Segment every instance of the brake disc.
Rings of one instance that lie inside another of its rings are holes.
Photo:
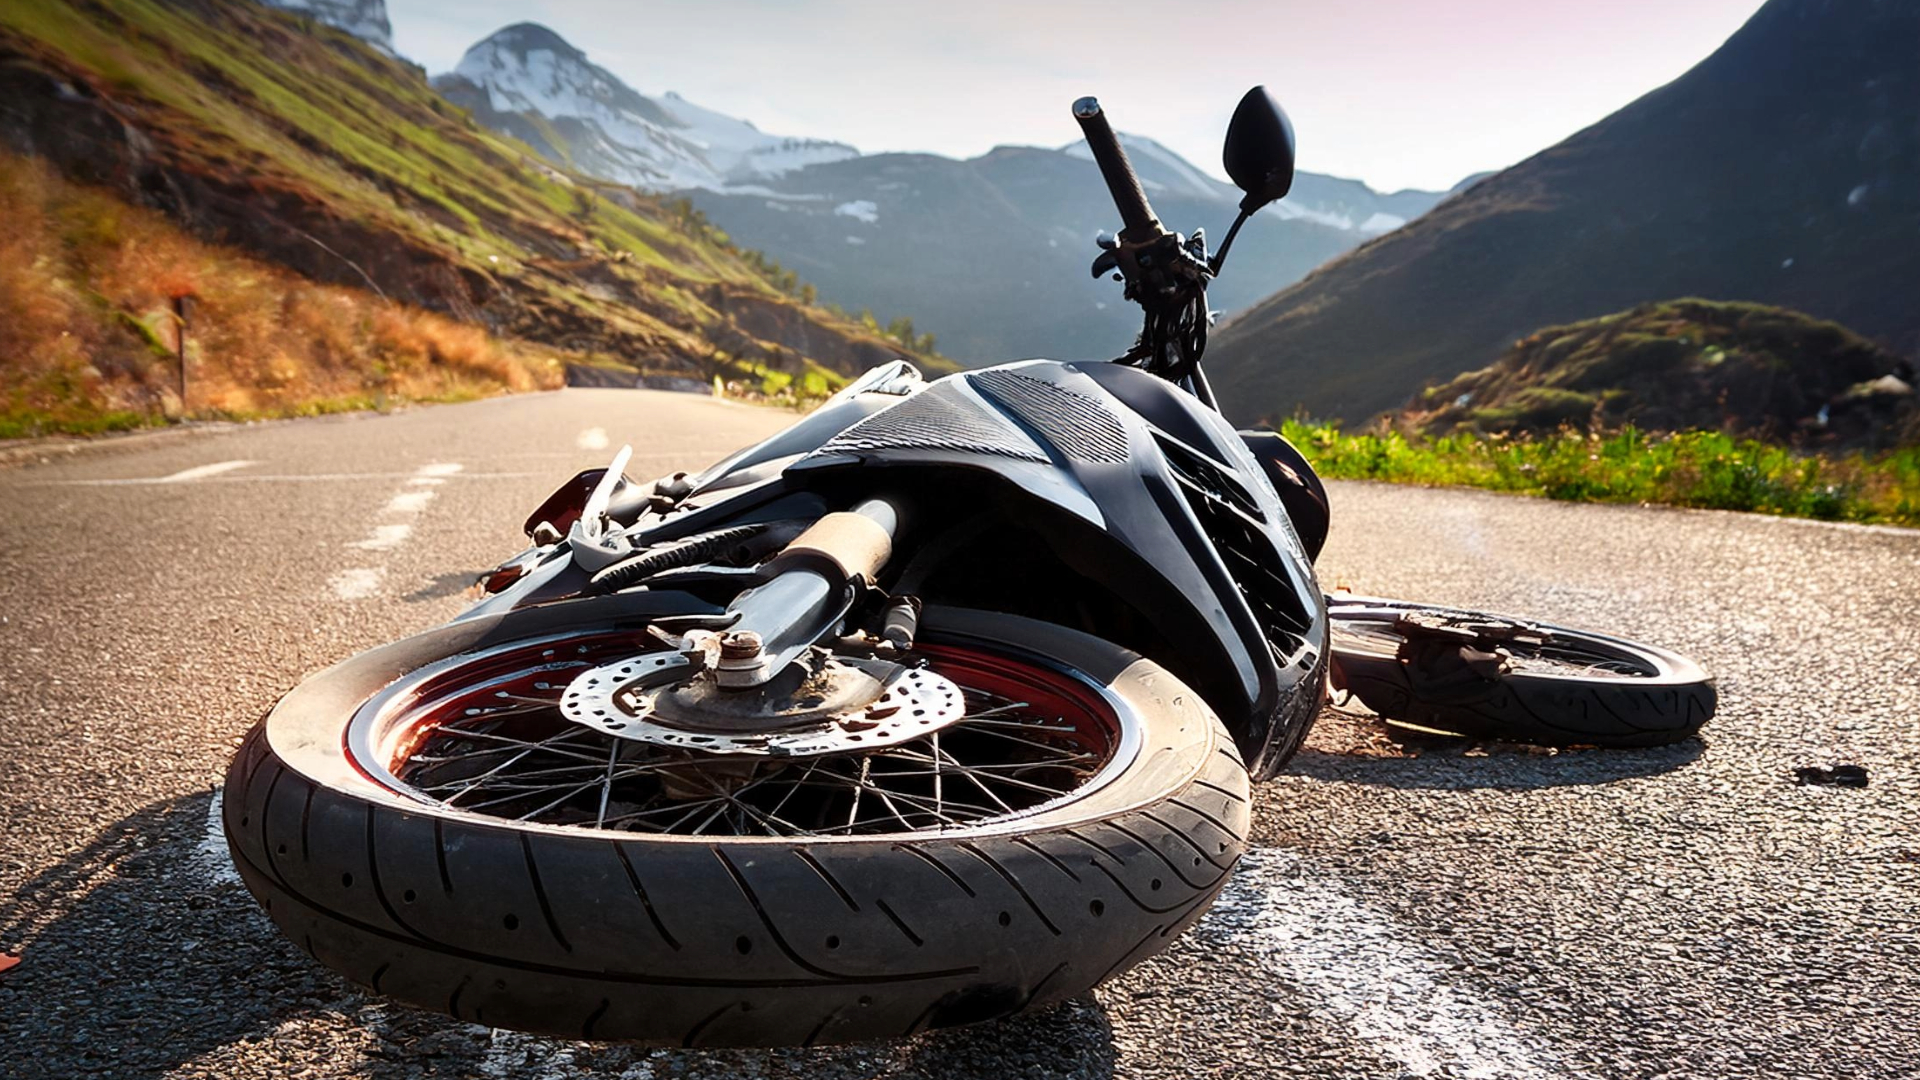
[[[964,718],[964,694],[954,682],[931,670],[870,659],[831,657],[809,669],[798,664],[766,687],[748,690],[721,689],[683,653],[665,652],[639,655],[584,671],[567,686],[558,708],[565,718],[616,738],[714,754],[777,757],[805,757],[882,748],[912,741]]]

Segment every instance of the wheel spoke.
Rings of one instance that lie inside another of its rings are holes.
[[[604,827],[607,810],[612,791],[614,773],[618,760],[621,744],[616,740],[610,740],[609,754],[606,773],[602,780],[601,793],[596,816],[596,827]]]
[[[856,747],[799,760],[718,755],[613,736],[565,719],[557,705],[569,679],[631,641],[616,645],[551,647],[517,675],[501,661],[476,672],[478,685],[461,688],[458,669],[439,675],[416,703],[418,734],[395,737],[408,751],[390,768],[417,797],[449,808],[511,820],[660,835],[790,837],[891,834],[955,829],[1025,811],[1069,795],[1098,774],[1116,747],[1112,717],[1079,709],[1078,698],[1049,688],[1056,673],[1003,660],[985,665],[976,653],[954,671],[966,699],[964,716],[908,742],[867,749]],[[934,670],[946,674],[935,651]]]

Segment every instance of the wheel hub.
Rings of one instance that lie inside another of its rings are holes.
[[[764,686],[745,690],[724,689],[680,652],[661,652],[635,656],[584,671],[568,685],[558,707],[567,720],[621,739],[727,755],[802,757],[882,748],[907,742],[959,721],[965,716],[965,698],[956,683],[930,670],[870,659],[835,657],[812,666],[797,664]]]

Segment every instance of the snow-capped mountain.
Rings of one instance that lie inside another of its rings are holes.
[[[1088,277],[1096,234],[1119,224],[1083,142],[1060,148],[1001,147],[967,161],[926,154],[861,154],[843,143],[776,137],[675,95],[643,96],[543,25],[524,23],[503,29],[470,49],[452,72],[433,81],[449,99],[471,110],[480,122],[526,142],[548,158],[580,173],[653,191],[681,191],[739,242],[799,271],[826,301],[891,317],[907,314],[961,362],[990,362],[1017,355],[1098,356],[1125,348],[1139,321],[1111,282]],[[1440,192],[1377,193],[1360,182],[1302,172],[1287,199],[1256,216],[1236,243],[1232,269],[1209,295],[1221,312],[1234,312],[1299,279],[1318,265],[1427,211],[1446,195]],[[1182,232],[1204,225],[1216,239],[1233,218],[1242,194],[1150,138],[1121,135],[1163,221]]]
[[[1366,236],[1378,235],[1395,229],[1437,204],[1448,193],[1409,190],[1388,194],[1376,192],[1362,182],[1300,171],[1287,198],[1265,211],[1284,219],[1305,221]],[[1159,192],[1178,193],[1211,201],[1238,203],[1243,194],[1230,184],[1207,175],[1173,151],[1148,137],[1122,133],[1118,135],[1151,199]],[[1083,141],[1066,145],[1061,151],[1081,160],[1092,161],[1091,153]]]
[[[364,40],[389,54],[393,52],[392,33],[385,0],[265,0],[270,6],[305,14],[320,22],[337,28]]]
[[[766,179],[804,166],[853,158],[859,152],[842,143],[765,134],[750,123],[706,109],[670,92],[659,100],[638,93],[551,30],[538,24],[522,23],[502,29],[469,49],[452,72],[435,78],[435,85],[450,99],[473,110],[482,122],[520,137],[553,158],[590,175],[652,191],[723,187]]]

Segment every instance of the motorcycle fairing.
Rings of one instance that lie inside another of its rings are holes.
[[[1327,645],[1326,613],[1305,554],[1282,507],[1231,426],[1184,391],[1139,370],[1112,364],[1073,365],[1038,359],[956,375],[925,385],[877,412],[840,410],[849,421],[784,470],[794,488],[846,484],[845,470],[859,468],[859,486],[877,491],[896,484],[909,496],[945,468],[992,476],[1018,519],[1047,534],[1052,551],[1076,571],[1151,619],[1180,655],[1161,659],[1204,694],[1229,728],[1256,777],[1278,766],[1269,752],[1276,731],[1297,729],[1318,706]]]

